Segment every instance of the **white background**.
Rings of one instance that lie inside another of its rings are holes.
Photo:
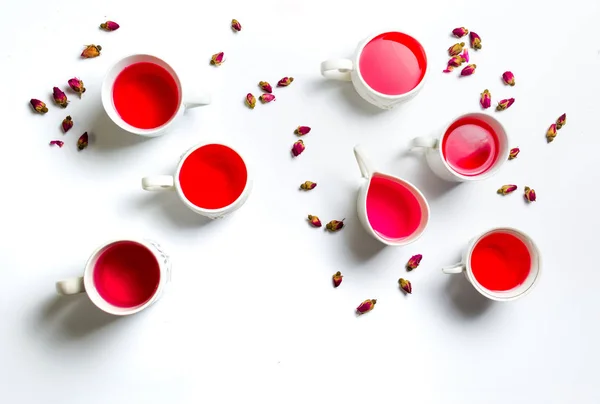
[[[325,1],[170,1],[155,5],[148,1],[2,1],[0,64],[2,73],[0,165],[4,184],[1,194],[0,401],[4,403],[420,403],[598,403],[599,279],[598,260],[598,172],[600,64],[600,7],[596,1],[383,1],[353,2]],[[185,85],[212,92],[214,104],[190,112],[165,136],[146,141],[121,132],[102,113],[99,92],[102,76],[112,63],[128,54],[145,52],[160,55],[179,69]],[[125,234],[158,239],[173,257],[173,281],[162,300],[145,312],[126,318],[111,317],[94,308],[85,296],[58,298],[54,291],[54,281],[81,274],[86,259],[98,244]],[[490,181],[456,186],[436,179],[420,157],[406,154],[411,137],[435,132],[458,114],[479,110],[479,93],[487,87],[495,100],[515,96],[516,102],[507,112],[489,112],[501,120],[521,154]],[[349,83],[327,82],[318,74],[321,60],[351,56],[358,41],[375,31],[393,28],[410,32],[424,43],[432,71],[419,97],[394,111],[377,111],[357,96]],[[175,194],[152,194],[141,191],[141,176],[172,173],[181,153],[195,143],[209,138],[231,143],[248,157],[255,176],[255,186],[246,206],[227,219],[208,223],[184,207]],[[462,248],[473,235],[496,225],[515,226],[531,234],[542,250],[544,267],[540,283],[530,295],[514,303],[492,303],[478,296],[462,276],[444,276],[439,269],[458,260]],[[381,247],[362,230],[355,213],[355,195],[361,181],[351,148],[360,141],[380,170],[413,181],[430,201],[433,220],[419,242],[404,248]],[[484,49],[470,53],[478,71],[468,79],[443,74],[452,29],[462,25],[480,34]],[[249,110],[242,103],[261,79],[274,83],[285,75],[296,79],[290,87],[274,91],[278,101]],[[82,77],[88,90],[81,100],[68,91],[71,101],[66,111],[51,105],[51,90],[74,76]],[[539,202],[526,206],[520,193],[500,198],[495,189],[508,182],[536,189]],[[347,226],[336,235],[310,228],[304,220],[309,212],[326,221],[345,218]],[[297,125],[311,125],[304,154],[293,161],[289,152]],[[545,129],[564,111],[569,121],[552,144],[545,144]],[[82,44],[97,43],[105,48],[99,58],[81,61]],[[353,309],[366,298],[378,298],[376,310],[357,318]],[[415,252],[425,255],[421,266],[406,277],[405,262]],[[46,100],[51,112],[43,116],[31,112],[29,98]],[[75,142],[84,130],[92,135],[88,150],[77,152]],[[107,34],[96,27],[108,18],[118,22],[122,29]],[[413,281],[413,295],[405,296],[397,287],[401,275]],[[227,60],[219,69],[208,65],[211,54],[224,50]],[[517,86],[503,86],[499,76],[507,69],[515,73]],[[76,124],[66,136],[58,129],[66,113]],[[301,193],[297,185],[309,179],[319,184],[313,192]],[[339,269],[345,276],[341,287],[333,289],[330,276]],[[236,35],[229,28],[231,18],[239,18],[244,30]],[[66,141],[63,150],[47,146],[52,138]]]

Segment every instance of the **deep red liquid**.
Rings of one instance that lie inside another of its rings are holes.
[[[360,74],[368,85],[374,90],[387,95],[397,95],[407,93],[416,87],[422,81],[427,65],[427,59],[423,48],[418,41],[408,35],[397,32],[389,32],[380,35],[371,40],[363,49],[359,59],[359,66]]]
[[[109,246],[100,256],[95,264],[93,280],[96,288],[101,297],[110,304],[120,307],[135,307],[145,303],[152,298],[158,287],[160,280],[160,270],[158,262],[150,250],[138,243],[129,241],[123,241]]]
[[[180,100],[179,88],[173,76],[165,69],[157,64],[146,62],[132,64],[125,68],[117,77],[113,86],[113,100],[116,110],[124,121],[137,128],[144,129],[152,129],[161,126],[169,121],[176,114]]]
[[[517,237],[511,234],[502,232],[496,232],[483,237],[476,245],[471,256],[471,266],[473,274],[477,281],[484,287],[493,291],[504,291],[512,289],[522,284],[526,279],[530,273],[532,262],[531,256],[526,244]]]
[[[243,160],[235,151],[228,147],[222,145],[210,144],[197,149],[186,158],[182,166],[179,176],[182,192],[191,203],[201,208],[208,209],[218,209],[232,204],[242,193],[246,185],[248,173]]]
[[[470,117],[466,117],[456,121],[448,128],[442,142],[442,152],[446,161],[451,168],[458,173],[467,176],[474,176],[482,174],[489,170],[498,159],[499,149],[499,141],[498,136],[489,124],[476,118]]]

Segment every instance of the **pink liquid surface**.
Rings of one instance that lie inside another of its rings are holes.
[[[402,239],[411,236],[419,227],[422,217],[422,212],[419,201],[409,188],[398,182],[383,176],[375,175],[371,180],[367,195],[366,205],[367,209],[367,216],[370,224],[374,231],[384,238],[391,239]]]
[[[442,152],[445,159],[448,164],[453,170],[462,175],[469,176],[474,176],[482,174],[489,170],[497,160],[499,152],[499,140],[497,135],[491,126],[485,122],[476,118],[471,117],[467,117],[455,121],[448,129],[444,137],[442,144]]]
[[[397,95],[407,93],[416,87],[423,78],[426,70],[427,60],[423,47],[413,37],[397,32],[389,32],[380,35],[371,40],[363,49],[359,59],[359,66],[360,74],[368,85],[374,90],[387,95]]]

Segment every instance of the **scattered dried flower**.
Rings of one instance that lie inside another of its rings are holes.
[[[408,261],[406,265],[407,270],[411,271],[412,270],[418,267],[422,259],[422,254],[415,254],[417,255],[413,255]]]
[[[317,185],[318,184],[310,181],[306,181],[300,185],[300,188],[304,190],[310,190],[314,189]]]
[[[332,279],[334,287],[336,288],[341,284],[343,276],[340,271],[338,271],[333,275]]]
[[[114,31],[120,28],[119,24],[115,22],[111,21],[107,21],[104,23],[100,24],[100,28],[107,31]]]
[[[535,202],[536,200],[537,199],[535,190],[531,189],[530,187],[526,186],[524,189],[524,195],[525,199],[529,202]]]
[[[266,93],[268,94],[261,94],[263,95],[259,96],[259,100],[264,104],[268,103],[275,100],[275,95]]]
[[[470,58],[469,53],[467,48],[465,48],[460,56],[464,59],[465,62],[469,63]]]
[[[515,78],[513,73],[509,71],[507,71],[502,74],[502,78],[505,84],[512,86],[516,85],[515,84]]]
[[[557,119],[556,124],[556,129],[558,130],[562,128],[566,123],[566,113],[564,113]]]
[[[448,48],[448,52],[450,56],[455,56],[459,55],[462,51],[465,44],[464,42],[460,42],[462,43],[457,43]]]
[[[449,73],[453,71],[454,69],[455,68],[451,66],[447,66],[447,68],[442,71],[445,73]]]
[[[37,99],[32,99],[31,98],[30,103],[35,111],[39,113],[44,114],[48,112],[48,109],[45,103]]]
[[[88,145],[88,134],[89,133],[85,132],[79,138],[77,142],[77,147],[79,151],[84,150]]]
[[[81,57],[86,58],[94,58],[100,56],[100,53],[102,49],[103,48],[99,45],[89,44],[91,45],[85,45],[85,48],[81,54]]]
[[[377,300],[375,299],[368,299],[364,301],[356,308],[357,313],[359,314],[363,314],[368,312],[372,310],[377,302]]]
[[[55,145],[59,147],[60,148],[62,148],[64,144],[64,142],[60,140],[53,140],[49,142],[50,147],[51,146]]]
[[[224,52],[219,52],[219,53],[212,55],[210,63],[215,66],[220,66],[224,61]]]
[[[272,87],[269,83],[264,81],[260,81],[259,84],[259,88],[260,86],[261,90],[267,93],[272,93]]]
[[[496,108],[496,111],[502,111],[507,109],[514,103],[515,99],[514,98],[510,98],[508,99],[504,99],[499,102]]]
[[[81,99],[82,94],[86,91],[83,81],[77,78],[73,78],[68,80],[68,84],[73,91],[79,94],[79,95]]]
[[[322,224],[320,220],[317,216],[309,215],[308,214],[308,219],[310,223],[313,227],[317,227],[317,228],[322,226]]]
[[[476,64],[468,64],[466,67],[465,66],[461,72],[461,76],[469,76],[473,74],[474,73],[477,66]]]
[[[53,98],[56,104],[62,107],[62,108],[66,108],[68,103],[69,102],[65,93],[57,87],[53,87]]]
[[[69,114],[62,122],[62,128],[64,132],[65,133],[69,131],[73,126],[73,124],[74,124],[70,115]]]
[[[479,35],[472,31],[471,31],[469,35],[470,35],[470,42],[471,48],[478,50],[482,48],[481,41],[481,39]]]
[[[256,105],[256,99],[254,95],[250,93],[249,92],[245,98],[245,102],[247,106],[251,109],[254,109]]]
[[[231,24],[232,31],[233,30],[237,32],[241,31],[242,27],[238,20],[234,19],[232,19]]]
[[[292,148],[291,151],[292,155],[295,157],[299,156],[305,149],[305,146],[303,141],[301,140],[299,140],[294,143]]]
[[[491,105],[491,94],[488,89],[485,89],[484,92],[481,93],[480,98],[480,104],[483,109],[486,109],[490,107]]]
[[[298,126],[295,130],[294,132],[296,135],[303,136],[307,134],[311,131],[311,128],[307,126]]]
[[[546,135],[547,141],[549,143],[553,141],[557,134],[557,124],[555,124],[553,123],[549,128]]]
[[[511,184],[507,185],[504,185],[499,189],[497,191],[498,194],[505,195],[509,194],[515,191],[519,187],[516,185]]]
[[[465,60],[462,56],[458,55],[453,57],[447,62],[447,65],[450,67],[458,67],[462,65],[465,61]]]
[[[455,37],[460,38],[468,34],[469,32],[469,30],[464,27],[460,27],[452,30],[452,33]]]
[[[398,282],[399,282],[400,286],[401,289],[408,294],[411,294],[412,292],[412,287],[411,282],[405,279],[401,278],[400,278]]]
[[[340,220],[342,221],[333,220],[328,223],[327,222],[326,229],[332,232],[335,232],[340,230],[344,227],[344,223],[343,223],[345,219]]]
[[[509,153],[509,158],[507,159],[511,160],[516,158],[520,152],[520,149],[517,147],[513,148],[512,148]]]
[[[278,81],[277,86],[280,87],[286,87],[290,85],[294,80],[294,78],[292,77],[285,77]]]

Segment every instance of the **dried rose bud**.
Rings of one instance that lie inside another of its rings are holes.
[[[68,100],[66,94],[61,90],[57,87],[53,87],[53,98],[56,104],[57,104],[63,108],[67,108]]]
[[[100,54],[102,48],[100,45],[96,45],[92,44],[91,45],[87,45],[81,54],[81,57],[86,58],[94,58],[101,55]]]
[[[231,23],[231,27],[234,31],[238,32],[241,31],[242,27],[238,20],[234,19],[232,19]]]
[[[291,151],[292,155],[295,157],[299,156],[305,149],[305,146],[303,141],[301,140],[299,140],[294,143],[292,148]]]
[[[310,190],[314,189],[317,185],[318,184],[310,181],[306,181],[300,185],[300,188],[304,190]]]
[[[363,314],[372,310],[377,302],[377,300],[375,299],[368,299],[364,301],[356,308],[357,313],[359,314]]]
[[[342,229],[344,225],[344,223],[343,223],[345,219],[340,220],[342,221],[333,220],[328,223],[327,222],[326,229],[332,232],[334,232],[338,231]]]
[[[67,132],[73,127],[73,122],[71,116],[67,116],[62,122],[62,128],[65,134]]]
[[[465,44],[464,42],[460,42],[462,43],[457,43],[448,48],[448,52],[450,56],[455,56],[459,55],[462,51]]]
[[[504,99],[499,102],[496,108],[496,111],[502,111],[507,109],[513,104],[515,100],[514,98],[509,98],[511,99]]]
[[[80,136],[77,142],[77,147],[79,151],[84,150],[88,145],[88,133],[86,132]]]
[[[321,227],[322,225],[321,221],[320,220],[317,216],[309,215],[308,214],[308,219],[310,223],[313,227]]]
[[[464,61],[468,63],[470,59],[469,53],[467,48],[465,48],[460,56],[464,59]]]
[[[564,113],[557,119],[556,123],[556,127],[557,129],[561,129],[566,123],[566,113]]]
[[[73,78],[68,80],[68,84],[73,91],[79,94],[80,97],[86,90],[83,81],[77,78]]]
[[[509,71],[507,71],[502,74],[502,78],[505,84],[512,86],[516,85],[515,84],[515,78],[513,73]]]
[[[256,104],[256,99],[254,95],[250,93],[249,92],[245,98],[245,102],[247,106],[251,109],[254,109]]]
[[[260,81],[259,84],[259,88],[260,86],[261,90],[267,93],[272,93],[272,87],[269,83],[264,81]]]
[[[516,158],[520,152],[520,149],[517,147],[513,148],[512,148],[509,153],[509,158],[507,159],[511,160]]]
[[[412,292],[412,287],[411,282],[402,278],[400,278],[398,282],[399,282],[400,286],[401,289],[408,294],[411,294]]]
[[[412,270],[418,267],[422,259],[422,254],[416,254],[418,255],[413,255],[408,261],[406,265],[407,270],[411,271]]]
[[[491,93],[486,89],[481,93],[480,98],[480,104],[483,109],[486,109],[490,107],[491,105]]]
[[[458,55],[453,57],[447,62],[447,64],[449,67],[458,67],[462,65],[465,61],[465,60],[462,56]]]
[[[463,69],[461,72],[461,76],[469,76],[473,74],[474,73],[477,66],[476,64],[470,64],[463,68]]]
[[[507,185],[504,185],[499,189],[497,191],[498,194],[505,195],[509,194],[515,191],[519,187],[516,185],[511,184]]]
[[[261,94],[263,95],[259,96],[259,100],[264,104],[268,103],[275,100],[275,96],[272,94]]]
[[[334,287],[336,288],[341,284],[343,276],[340,271],[339,271],[335,273],[332,278]]]
[[[49,142],[50,147],[51,146],[55,145],[59,147],[60,148],[62,148],[64,144],[64,142],[60,140],[53,140]]]
[[[292,77],[285,77],[278,81],[277,86],[280,87],[285,87],[290,85],[294,80],[294,78]]]
[[[307,126],[298,126],[295,130],[294,132],[296,135],[303,136],[307,134],[311,131],[311,128]]]
[[[43,114],[47,113],[48,111],[48,109],[45,103],[37,99],[32,99],[31,98],[30,103],[36,112]]]
[[[100,24],[100,28],[107,31],[114,31],[120,28],[119,24],[115,22],[111,21],[107,21],[104,23]]]
[[[557,134],[557,124],[551,124],[549,128],[546,135],[547,141],[549,143],[553,141]]]
[[[454,69],[454,67],[450,66],[447,67],[447,68],[442,71],[445,73],[449,73],[453,71]]]
[[[224,61],[224,52],[219,52],[219,53],[212,55],[210,63],[215,66],[220,66]]]
[[[469,30],[464,27],[460,27],[452,30],[452,33],[455,37],[460,38],[468,34],[469,32]]]
[[[479,35],[474,32],[471,31],[469,35],[470,35],[470,42],[471,48],[478,50],[482,48],[481,43],[481,39]]]
[[[527,186],[524,189],[524,195],[525,199],[529,202],[535,202],[537,198],[536,199],[536,194],[535,190],[532,189]]]

